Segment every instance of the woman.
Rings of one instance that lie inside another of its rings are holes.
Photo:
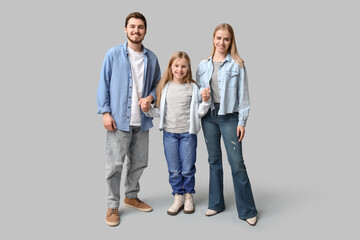
[[[242,146],[241,142],[244,136],[246,122],[250,108],[247,77],[244,62],[240,57],[237,51],[233,28],[228,24],[224,23],[217,26],[214,31],[213,36],[213,48],[211,54],[208,59],[201,61],[197,70],[196,78],[197,82],[200,87],[202,97],[206,100],[211,97],[211,106],[209,111],[201,120],[208,153],[208,160],[210,168],[209,197],[208,209],[205,216],[212,216],[224,210],[225,206],[223,192],[223,178],[222,155],[220,141],[222,136],[226,150],[229,163],[231,168],[237,208],[239,218],[246,221],[253,226],[257,223],[257,212],[248,176],[242,155]],[[210,91],[205,90],[210,86]]]

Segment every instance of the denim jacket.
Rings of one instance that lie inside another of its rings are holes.
[[[190,121],[189,134],[197,134],[200,130],[200,118],[206,114],[210,106],[210,99],[206,102],[202,102],[201,105],[199,99],[200,95],[198,86],[194,83],[190,83],[193,87],[193,91],[192,96],[190,107]],[[151,107],[151,108],[145,115],[149,117],[160,117],[159,130],[164,130],[164,125],[166,106],[166,97],[168,89],[169,84],[167,83],[164,87],[162,91],[160,103],[160,108],[155,108]]]
[[[228,54],[225,59],[223,63],[219,67],[218,75],[220,99],[220,105],[218,113],[220,115],[224,115],[229,113],[238,112],[238,126],[245,126],[249,114],[250,106],[247,75],[245,66],[241,67],[232,59],[231,54]],[[213,69],[212,56],[208,59],[202,60],[199,65],[196,74],[196,81],[200,87],[200,91],[207,87],[210,87],[210,81],[212,77]],[[211,110],[215,109],[214,108],[213,100],[211,103]]]
[[[116,124],[118,130],[129,131],[130,122],[132,90],[132,76],[130,64],[128,57],[127,42],[126,43],[111,48],[107,53],[104,60],[97,92],[97,113],[100,114],[110,112]],[[156,97],[155,91],[157,83],[161,76],[160,69],[156,55],[148,49],[143,46],[144,60],[144,70],[143,95],[140,97],[146,97],[151,94],[155,101]],[[143,112],[140,109],[141,125],[141,130],[144,131],[149,129],[153,126],[152,119],[145,116]]]

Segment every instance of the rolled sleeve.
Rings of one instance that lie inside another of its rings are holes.
[[[197,67],[196,76],[196,82],[199,88],[198,95],[197,93],[199,101],[202,102],[201,91],[207,87],[201,84],[200,72],[204,73],[203,72],[205,71],[200,69],[202,69],[201,64],[200,62],[198,69]]]
[[[111,112],[110,101],[110,96],[109,92],[111,79],[113,57],[110,51],[108,51],[105,57],[100,75],[99,86],[98,84],[97,95],[97,113],[100,114],[108,112]]]
[[[247,72],[245,66],[243,66],[240,71],[239,78],[239,82],[237,91],[238,91],[237,95],[239,99],[238,112],[239,113],[238,118],[238,126],[246,126],[246,122],[248,118],[249,114],[250,106],[249,92],[248,85],[248,81]]]

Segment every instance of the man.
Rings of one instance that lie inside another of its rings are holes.
[[[97,95],[98,113],[103,115],[103,122],[104,126],[107,130],[106,143],[106,151],[107,161],[106,165],[107,199],[108,210],[106,216],[106,223],[110,226],[116,226],[119,224],[120,186],[121,175],[125,158],[127,155],[127,163],[126,167],[127,173],[125,180],[125,194],[124,205],[145,212],[149,212],[153,210],[150,206],[138,199],[137,195],[140,189],[139,180],[143,170],[147,167],[148,159],[149,129],[153,126],[152,119],[145,116],[141,109],[148,111],[151,103],[156,99],[155,91],[157,83],[161,76],[160,69],[157,58],[154,53],[144,47],[142,42],[146,33],[147,23],[145,18],[141,13],[135,12],[128,15],[125,22],[125,30],[128,40],[124,44],[113,47],[106,54],[101,72]]]

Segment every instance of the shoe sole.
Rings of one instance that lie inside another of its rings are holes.
[[[254,224],[249,223],[246,219],[241,219],[246,222],[251,226],[255,226],[257,223],[257,218]]]
[[[186,214],[191,214],[195,212],[195,208],[192,210],[190,210],[188,211],[184,209],[183,212]]]
[[[114,227],[119,225],[119,221],[117,222],[108,222],[106,219],[105,221],[108,226]]]
[[[178,214],[184,207],[184,205],[183,205],[177,210],[179,211],[175,212],[167,211],[168,214],[172,216],[174,216]]]
[[[206,214],[205,212],[205,216],[209,217],[217,215],[219,212],[217,212],[213,214]]]
[[[132,205],[125,203],[124,204],[125,206],[131,208],[133,208],[140,211],[145,212],[150,212],[154,209],[151,208],[148,208],[144,209],[135,207]]]
[[[256,222],[253,224],[252,224],[245,220],[250,226],[254,226],[258,223]]]

